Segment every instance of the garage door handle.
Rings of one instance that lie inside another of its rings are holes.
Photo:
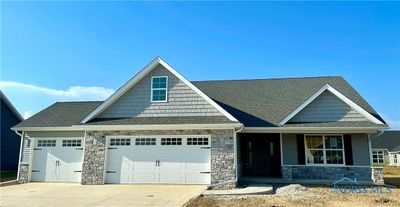
[[[106,173],[116,173],[116,171],[106,171]]]
[[[204,171],[200,172],[202,174],[210,174],[212,172],[202,172]]]
[[[73,171],[76,172],[83,172],[81,171]]]
[[[83,148],[76,148],[76,150],[83,150]]]
[[[119,148],[110,147],[107,149],[117,149]]]
[[[201,149],[211,149],[211,147],[201,147]]]
[[[34,148],[34,150],[43,150],[40,148]]]
[[[40,170],[32,170],[32,172],[40,172]]]

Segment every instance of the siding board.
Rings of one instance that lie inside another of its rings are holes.
[[[223,116],[221,113],[185,84],[161,65],[159,65],[122,96],[108,108],[97,117],[100,118],[112,118],[135,117],[155,117],[178,116]],[[154,103],[151,102],[151,76],[168,76],[168,102]]]
[[[325,91],[318,97],[289,121],[292,123],[301,123],[324,122],[350,121],[369,121],[365,117],[353,109],[330,92]]]

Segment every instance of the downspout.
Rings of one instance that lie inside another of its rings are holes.
[[[235,185],[237,184],[238,180],[238,162],[237,145],[237,133],[241,132],[243,129],[244,128],[242,124],[237,131],[235,128],[234,131],[234,156],[235,160],[234,158],[235,174],[236,172],[235,179]]]
[[[17,181],[19,181],[20,173],[20,169],[21,159],[23,147],[23,140],[24,132],[20,133],[16,130],[13,131],[20,137],[20,146],[19,157],[18,162],[17,177]]]

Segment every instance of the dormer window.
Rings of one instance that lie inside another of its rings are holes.
[[[151,101],[154,102],[167,102],[167,93],[168,77],[166,76],[153,76],[151,80]]]

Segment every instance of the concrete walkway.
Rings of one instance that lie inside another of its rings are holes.
[[[195,185],[85,185],[75,184],[43,183],[30,183],[26,184],[8,186],[0,188],[1,193],[0,206],[4,207],[23,206],[28,206],[32,207],[45,206],[69,207],[74,206],[130,206],[147,207],[152,206],[173,207],[177,207],[181,206],[192,198],[201,194],[206,188],[205,186]]]
[[[203,195],[253,195],[268,194],[272,194],[273,192],[273,186],[271,185],[250,185],[250,186],[243,188],[239,188],[228,190],[206,190],[204,193],[203,191]]]

